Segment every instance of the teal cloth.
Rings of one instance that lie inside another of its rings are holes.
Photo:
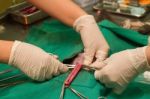
[[[66,59],[70,58],[81,52],[83,49],[83,45],[81,41],[79,34],[74,31],[71,27],[66,26],[58,21],[56,20],[51,21],[47,20],[39,26],[35,26],[31,28],[29,33],[25,41],[40,47],[46,51],[58,55],[60,60],[62,61]],[[63,74],[53,78],[51,80],[39,83],[40,82],[31,81],[15,86],[4,89],[0,89],[0,99],[21,99],[19,98],[26,99],[30,98],[35,99],[59,99],[59,97],[61,90],[62,85],[67,76],[69,72],[64,74]],[[132,30],[125,29],[107,20],[105,20],[98,24],[103,34],[110,46],[110,55],[117,52],[127,49],[129,49],[147,45],[148,41],[148,36],[142,35]],[[93,73],[82,70],[75,79],[71,85],[72,87],[88,97],[88,99],[97,99],[100,94],[100,90],[104,89],[105,87],[101,86],[103,85],[94,79]],[[150,98],[150,85],[139,83],[135,81],[133,81],[124,93],[120,95],[110,94],[107,99],[148,99],[149,96]],[[79,97],[78,97],[68,89],[66,89],[65,95],[65,99],[79,99]],[[15,71],[6,75],[1,76],[0,75],[1,79],[14,74],[20,73],[20,71],[16,69]],[[5,64],[1,64],[0,69],[3,70],[10,67],[8,65],[4,66],[3,65]],[[25,76],[20,79],[29,79]]]
[[[99,24],[101,30],[105,38],[109,44],[110,48],[110,54],[118,52],[126,49],[130,49],[138,47],[144,46],[148,44],[148,37],[147,35],[143,35],[135,31],[127,29],[125,29],[107,20],[105,20],[100,23]]]

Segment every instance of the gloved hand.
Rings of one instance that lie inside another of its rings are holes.
[[[74,23],[74,27],[76,31],[80,33],[81,37],[84,47],[84,60],[83,64],[88,65],[89,65],[93,62],[94,56],[96,59],[96,61],[103,61],[107,56],[107,52],[108,54],[109,47],[107,43],[99,29],[99,27],[98,27],[94,18],[92,15],[86,15],[79,17]]]
[[[49,79],[53,76],[55,76],[61,73],[63,73],[67,71],[68,70],[67,66],[66,66],[59,61],[54,57],[51,55],[50,55],[43,50],[33,45],[18,41],[15,41],[12,48],[9,60],[9,65],[11,65],[18,68],[31,78],[38,81],[41,81]]]
[[[140,48],[134,49],[122,51],[115,54],[114,54],[108,58],[104,61],[105,65],[101,70],[99,70],[95,71],[95,78],[106,85],[106,87],[112,88],[114,92],[118,94],[122,93],[130,81],[138,75],[138,74],[143,72],[147,70],[150,70],[150,66],[148,65],[147,58],[145,53],[145,49],[148,47],[144,47]]]

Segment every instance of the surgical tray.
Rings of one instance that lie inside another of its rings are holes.
[[[39,20],[47,17],[49,15],[45,13],[34,6],[33,5],[29,5],[27,6],[26,6],[11,12],[11,15],[14,20],[20,23],[27,25],[35,22]]]
[[[138,6],[134,6],[122,4],[117,3],[114,2],[110,3],[99,3],[92,7],[96,10],[99,10],[104,9],[109,12],[112,13],[124,15],[131,16],[139,18],[144,16],[149,10],[148,7],[144,6],[146,7]]]

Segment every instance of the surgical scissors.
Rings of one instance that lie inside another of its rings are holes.
[[[60,93],[60,98],[58,99],[64,99],[65,88],[68,88],[74,93],[82,99],[87,99],[87,97],[86,97],[79,92],[74,89],[71,87],[70,86],[70,85],[75,77],[76,77],[79,72],[82,68],[83,65],[81,64],[77,64],[71,72],[65,81],[62,87],[61,94]]]
[[[112,92],[112,89],[111,88],[107,88],[106,87],[103,89],[103,91],[100,92],[100,96],[98,97],[98,99],[107,99],[107,97],[109,93]],[[83,69],[88,69],[88,71],[93,71],[94,72],[95,70],[99,70],[100,68],[92,67],[87,65],[82,65],[82,67]],[[80,95],[78,94],[79,92],[78,92],[69,86],[69,88],[82,99],[82,97],[86,99],[86,97],[80,93]],[[75,68],[76,65],[73,64],[66,64],[68,66],[69,69],[72,69]],[[64,84],[63,87],[65,87]],[[61,90],[64,91],[64,90]],[[64,93],[63,94],[64,94]],[[81,97],[80,97],[81,96]],[[63,98],[62,99],[63,99]]]

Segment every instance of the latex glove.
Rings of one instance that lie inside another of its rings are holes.
[[[100,70],[95,71],[95,78],[106,85],[106,87],[113,88],[113,91],[118,94],[122,93],[130,81],[138,75],[138,74],[150,69],[150,65],[149,67],[145,53],[145,51],[146,47],[141,47],[143,48],[140,48],[129,50],[122,51],[115,54],[114,54],[105,60],[104,62],[106,65]]]
[[[80,33],[81,37],[84,47],[84,60],[83,64],[88,65],[89,65],[93,62],[94,56],[97,60],[95,61],[100,61],[104,60],[107,56],[107,55],[109,48],[108,44],[107,43],[99,29],[99,27],[98,27],[94,18],[92,15],[86,15],[79,17],[74,23],[74,27],[76,31]]]
[[[33,45],[17,41],[15,41],[12,48],[11,53],[9,60],[9,65],[10,65],[14,66],[18,68],[31,78],[38,81],[41,81],[49,79],[53,76],[55,76],[61,73],[63,73],[67,71],[68,70],[67,66],[66,66],[56,59],[54,56],[50,55],[43,50]]]

